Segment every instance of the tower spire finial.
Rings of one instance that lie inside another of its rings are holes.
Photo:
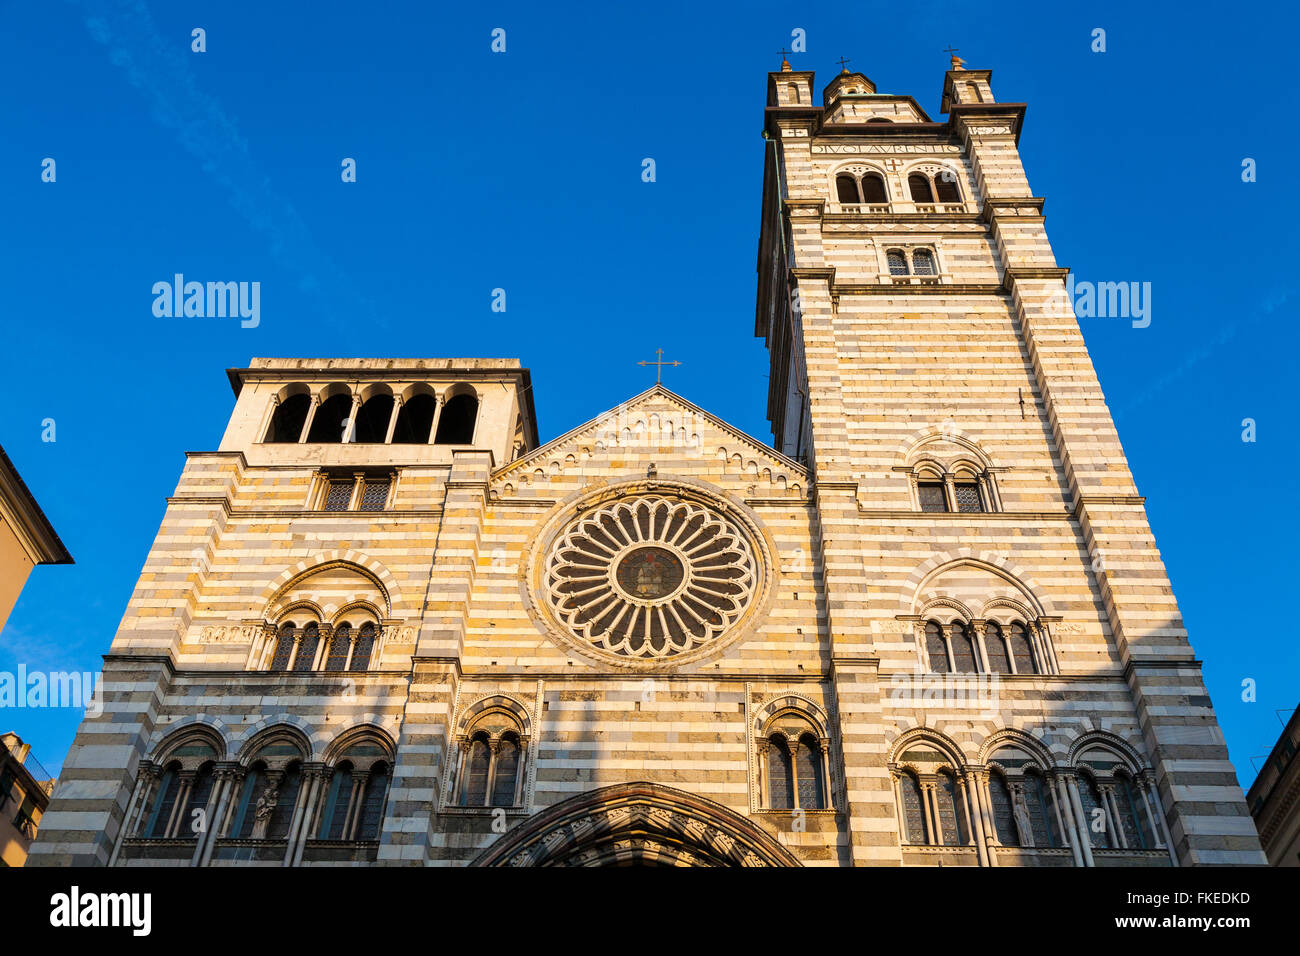
[[[850,72],[847,69],[847,64],[852,61],[845,58],[841,57],[838,61],[841,66],[842,74],[846,74]]]
[[[780,52],[782,58],[781,71],[791,71],[792,69],[791,65],[788,60],[788,56],[791,51],[786,50],[783,48]]]
[[[950,46],[943,51],[950,54],[950,70],[964,70],[964,60],[956,55],[958,48],[953,48]]]

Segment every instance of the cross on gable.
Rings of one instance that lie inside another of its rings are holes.
[[[656,351],[658,359],[654,361],[643,360],[638,362],[638,366],[656,366],[657,370],[656,385],[661,384],[662,368],[665,366],[680,366],[682,363],[678,361],[662,361],[663,349],[659,347]]]

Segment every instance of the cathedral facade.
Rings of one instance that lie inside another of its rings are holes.
[[[813,74],[784,67],[768,76],[755,332],[770,348],[769,446],[658,385],[544,445],[538,442],[528,371],[512,360],[258,359],[229,373],[237,401],[218,450],[191,453],[103,669],[103,712],[81,724],[30,859],[37,865],[750,865],[1176,866],[1265,862],[1164,568],[1044,230],[1043,201],[1031,191],[1017,153],[1025,105],[997,101],[987,72],[952,63],[937,123],[911,97],[880,94],[864,74],[841,72],[814,103]]]

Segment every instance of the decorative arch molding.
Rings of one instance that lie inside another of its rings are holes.
[[[945,625],[950,624],[957,620],[966,621],[972,621],[976,616],[966,604],[958,600],[949,598],[935,598],[928,601],[916,611],[916,615],[928,620],[932,618]]]
[[[327,623],[328,619],[324,611],[317,602],[307,599],[297,599],[276,612],[274,623],[278,624],[286,619],[301,616],[305,613],[313,619],[309,623]]]
[[[216,760],[228,760],[235,751],[231,743],[232,734],[227,725],[218,718],[203,712],[155,730],[146,752],[150,760],[157,764],[164,762],[177,745],[192,736],[199,737],[212,745],[216,751]]]
[[[479,867],[524,866],[594,866],[628,864],[725,867],[802,866],[796,857],[763,829],[724,806],[687,792],[646,781],[613,785],[571,797],[528,819],[485,850],[469,865]]]
[[[1067,757],[1068,766],[1077,768],[1080,756],[1090,747],[1097,746],[1113,751],[1129,771],[1138,774],[1147,772],[1147,763],[1135,747],[1117,735],[1106,731],[1094,730],[1080,735],[1071,743]]]
[[[978,755],[979,762],[991,765],[993,754],[1000,748],[1006,746],[1017,747],[1033,757],[1043,771],[1049,771],[1055,766],[1055,758],[1047,745],[1032,734],[1026,731],[1012,728],[1004,728],[995,731],[987,736],[981,744]]]
[[[308,721],[295,715],[282,713],[277,715],[265,717],[251,725],[231,743],[231,749],[240,763],[246,765],[259,748],[269,739],[281,733],[291,738],[303,749],[303,760],[310,760],[324,749],[328,742],[312,728]]]
[[[350,748],[360,743],[373,742],[386,752],[384,759],[391,764],[396,760],[396,745],[392,736],[382,725],[382,718],[372,714],[367,714],[356,724],[339,732],[323,751],[322,758],[327,765],[333,766],[343,757]]]
[[[756,738],[761,736],[772,721],[783,713],[795,712],[806,719],[821,737],[829,737],[830,721],[825,711],[809,697],[795,693],[788,693],[770,699],[754,710],[752,730]]]
[[[913,615],[926,585],[937,576],[963,565],[982,569],[1002,579],[1021,593],[1026,599],[1033,618],[1057,616],[1049,598],[1042,596],[1045,592],[1030,576],[1028,569],[1006,560],[1004,556],[989,552],[961,549],[954,551],[940,552],[920,564],[907,578],[900,589],[898,614]]]
[[[485,714],[495,711],[505,713],[519,725],[520,733],[525,737],[532,737],[532,720],[526,705],[513,695],[499,693],[482,696],[463,708],[456,725],[457,733],[463,735]]]
[[[1024,621],[1034,620],[1035,610],[1028,605],[1008,598],[995,598],[984,604],[982,613],[985,619],[1002,624],[1006,624],[1018,618]]]
[[[336,568],[345,568],[356,572],[373,583],[384,599],[383,617],[393,617],[393,607],[403,607],[403,601],[396,580],[384,565],[362,553],[350,549],[325,552],[304,559],[281,572],[260,596],[260,607],[253,612],[267,614],[281,596],[289,591],[301,581],[314,574]]]
[[[954,426],[947,429],[922,428],[916,431],[895,445],[896,464],[902,466],[913,466],[924,460],[929,460],[937,464],[952,464],[961,462],[995,470],[1000,468],[997,462],[977,438]],[[954,457],[937,456],[928,446],[945,442],[960,447],[965,452]]]
[[[900,734],[895,740],[889,751],[888,763],[901,769],[910,768],[909,764],[901,758],[908,747],[918,744],[927,744],[936,749],[951,762],[954,770],[962,772],[969,761],[961,746],[945,733],[933,727],[916,727]],[[918,772],[914,767],[912,772]]]

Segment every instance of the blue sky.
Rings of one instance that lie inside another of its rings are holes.
[[[1281,729],[1273,710],[1296,706],[1300,655],[1285,616],[1297,571],[1296,340],[1295,126],[1289,121],[1295,16],[1290,7],[1236,14],[1194,5],[894,4],[746,4],[735,11],[692,4],[557,6],[312,3],[0,3],[0,194],[7,239],[0,263],[7,402],[0,439],[78,562],[36,569],[0,638],[0,668],[98,669],[189,451],[216,448],[233,402],[224,371],[256,355],[511,356],[531,368],[543,441],[646,388],[654,374],[634,365],[659,347],[686,364],[665,374],[670,388],[765,440],[766,350],[752,335],[766,75],[800,27],[808,49],[791,60],[826,84],[843,55],[887,93],[911,93],[936,120],[949,44],[974,68],[991,68],[997,98],[1030,104],[1020,149],[1059,261],[1082,279],[1151,281],[1152,325],[1135,330],[1123,319],[1081,321],[1244,785]],[[197,279],[260,281],[262,321],[154,318],[150,287],[178,272]],[[77,712],[20,710],[1,716],[55,770],[75,734]],[[356,158],[358,182],[341,183],[342,158]],[[190,52],[192,28],[206,29],[207,53]],[[507,312],[490,312],[492,289],[507,290]],[[40,182],[43,158],[57,160],[57,182]],[[1243,158],[1257,160],[1258,182],[1241,182]],[[491,30],[506,30],[506,53],[490,52]],[[1242,418],[1257,420],[1257,442],[1242,442]],[[644,157],[656,160],[657,182],[641,182]],[[1106,53],[1089,49],[1096,27],[1106,29]],[[56,420],[56,442],[41,442],[43,419]],[[1241,701],[1244,679],[1257,680],[1256,702]]]

